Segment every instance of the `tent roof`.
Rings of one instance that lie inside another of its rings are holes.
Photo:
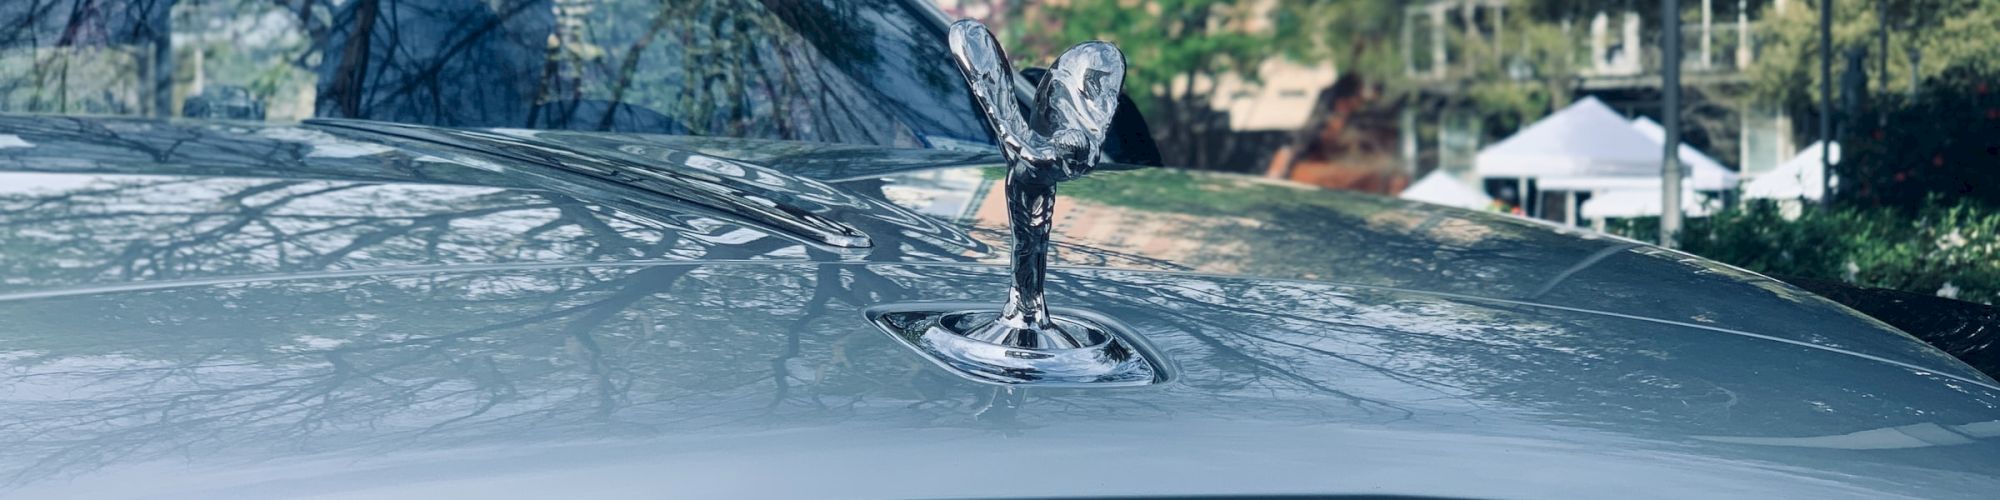
[[[1648,138],[1617,113],[1594,97],[1586,97],[1568,107],[1544,118],[1501,141],[1482,149],[1475,158],[1475,169],[1481,177],[1576,177],[1657,175],[1660,167],[1661,143]]]
[[[1595,194],[1579,206],[1579,214],[1586,218],[1619,218],[1661,215],[1663,205],[1662,192],[1656,188],[1649,190],[1614,190]],[[1683,215],[1694,217],[1703,217],[1713,212],[1714,204],[1706,200],[1691,189],[1684,189],[1681,198]]]
[[[1682,142],[1678,147],[1678,155],[1682,164],[1687,166],[1689,171],[1689,182],[1696,190],[1709,191],[1717,191],[1737,188],[1738,174],[1711,157]],[[1656,146],[1655,151],[1665,144],[1665,131],[1663,126],[1649,118],[1641,116],[1630,120],[1633,127],[1653,141]]]
[[[1799,199],[1818,200],[1822,192],[1821,142],[1815,142],[1802,150],[1791,159],[1780,164],[1771,171],[1759,174],[1743,186],[1743,197],[1753,199]],[[1832,161],[1837,164],[1841,156],[1841,146],[1835,141],[1828,153]]]
[[[1490,206],[1493,200],[1480,190],[1465,185],[1442,170],[1438,170],[1427,175],[1409,186],[1399,194],[1399,198],[1441,205],[1480,210]]]

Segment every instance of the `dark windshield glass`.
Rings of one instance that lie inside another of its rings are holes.
[[[919,12],[898,0],[305,0],[284,2],[157,0],[7,0],[0,7],[0,111],[188,116],[290,120],[316,116],[354,118],[457,127],[505,127],[659,133],[921,147],[990,143],[935,27]]]

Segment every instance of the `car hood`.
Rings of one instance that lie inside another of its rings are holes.
[[[2000,415],[1993,381],[1897,331],[1786,285],[1695,257],[1611,237],[1499,216],[1235,177],[1162,169],[1114,169],[1062,186],[1050,300],[1123,320],[1165,356],[1178,376],[1170,383],[1135,389],[998,389],[945,374],[867,323],[864,308],[905,302],[996,301],[1007,281],[997,167],[991,154],[611,134],[499,131],[540,145],[681,168],[812,196],[872,239],[866,248],[833,248],[713,212],[634,200],[616,188],[443,145],[391,140],[337,127],[0,116],[0,407],[0,481],[22,497],[378,497],[833,496],[878,497],[1331,493],[1514,497],[1583,496],[1980,496],[1995,487]]]

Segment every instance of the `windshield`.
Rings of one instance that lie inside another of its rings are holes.
[[[341,117],[454,127],[497,127],[632,132],[864,144],[897,147],[940,147],[991,143],[950,60],[937,27],[904,1],[886,0],[8,0],[0,3],[0,111],[70,114],[115,114],[293,121],[313,117]]]

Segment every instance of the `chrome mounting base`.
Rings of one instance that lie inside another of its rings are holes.
[[[1166,381],[1169,375],[1160,355],[1124,325],[1109,317],[1083,310],[1056,308],[1050,318],[1053,328],[1027,329],[1010,326],[1002,319],[1001,304],[935,303],[882,306],[867,311],[868,318],[892,337],[945,369],[970,380],[987,384],[1086,387],[1114,387],[1147,385]]]

